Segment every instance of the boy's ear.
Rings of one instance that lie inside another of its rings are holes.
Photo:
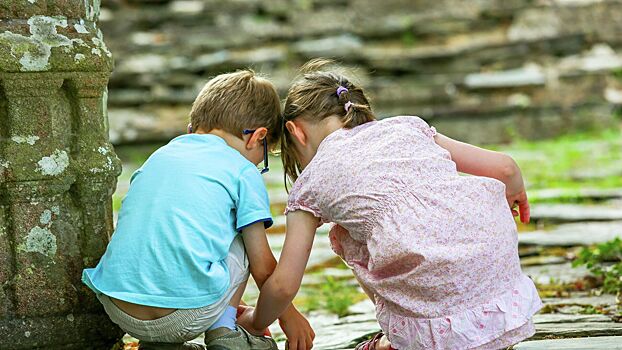
[[[285,125],[285,126],[290,134],[291,135],[299,142],[304,146],[306,146],[307,140],[307,138],[305,133],[301,126],[296,123],[293,121],[287,121]]]
[[[247,150],[249,150],[255,147],[261,146],[262,148],[263,144],[263,139],[267,137],[268,130],[264,127],[261,127],[256,129],[254,133],[251,134],[249,139],[247,141],[245,146]]]

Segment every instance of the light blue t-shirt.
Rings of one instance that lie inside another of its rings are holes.
[[[230,277],[225,260],[234,237],[246,226],[263,221],[267,228],[272,225],[268,196],[261,175],[255,166],[234,149],[228,146],[222,138],[209,134],[188,134],[177,137],[153,153],[140,169],[132,175],[130,188],[123,201],[115,232],[97,267],[83,270],[82,281],[93,290],[121,300],[142,305],[171,308],[197,308],[213,304],[221,298],[229,287]]]

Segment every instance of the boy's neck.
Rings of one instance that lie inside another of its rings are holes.
[[[209,134],[217,136],[223,139],[226,143],[230,147],[235,149],[246,158],[248,159],[247,153],[244,140],[229,133],[223,130],[219,129],[213,129],[208,132],[200,128],[194,133],[199,134]]]

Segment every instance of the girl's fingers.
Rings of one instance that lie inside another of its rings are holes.
[[[530,210],[529,203],[526,201],[519,203],[520,218],[522,222],[526,224],[529,223],[530,219]]]

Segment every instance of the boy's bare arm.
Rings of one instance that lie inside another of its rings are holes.
[[[242,235],[247,255],[249,260],[250,272],[258,287],[260,288],[274,270],[277,263],[271,250],[268,243],[263,222],[259,222],[243,228]]]
[[[450,152],[452,159],[457,164],[457,171],[473,175],[494,178],[503,182],[506,186],[506,196],[510,207],[514,216],[520,215],[521,221],[525,223],[529,222],[530,211],[523,180],[520,169],[512,157],[502,153],[484,149],[462,142],[454,140],[439,133],[435,137],[435,142],[440,146]],[[516,205],[518,206],[518,211],[512,208]]]

